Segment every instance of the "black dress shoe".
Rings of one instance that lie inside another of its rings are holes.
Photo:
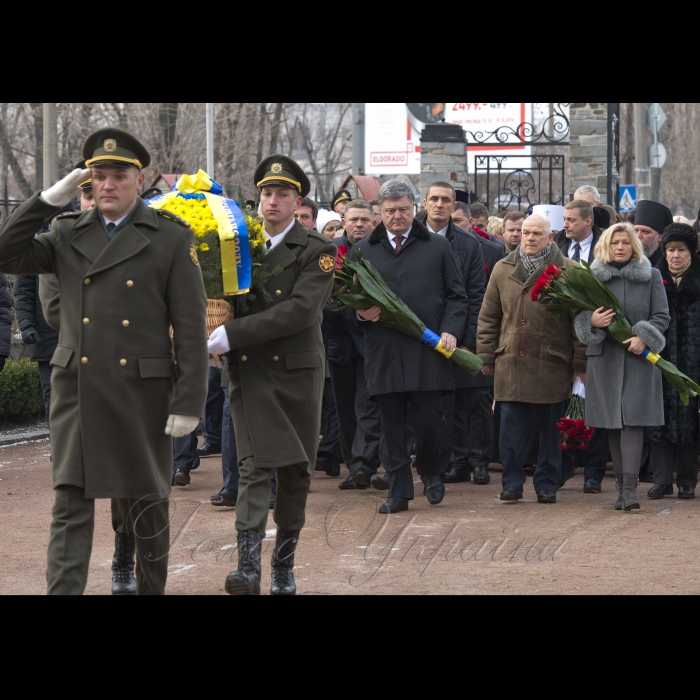
[[[330,477],[340,477],[340,465],[337,460],[326,460],[326,475]]]
[[[428,501],[431,505],[437,505],[444,499],[445,493],[445,486],[440,476],[427,477],[426,482],[425,494]]]
[[[473,480],[475,484],[480,485],[486,485],[490,483],[490,475],[487,467],[476,467],[474,471],[474,476]]]
[[[348,477],[342,483],[338,484],[338,488],[344,490],[354,490],[352,489],[360,490],[364,490],[368,487],[358,485],[355,480],[355,474],[350,473]]]
[[[382,491],[389,491],[389,486],[388,481],[384,478],[377,474],[374,474],[371,479],[371,485],[374,489]]]
[[[523,498],[523,492],[519,490],[512,488],[504,489],[500,495],[500,500],[505,501],[517,501]]]
[[[196,470],[200,465],[201,464],[201,460],[198,454],[193,459],[192,464],[190,467],[190,471]]]
[[[588,478],[584,484],[583,493],[590,494],[599,494],[601,491],[601,483],[597,480],[592,478]]]
[[[695,499],[695,491],[693,487],[687,486],[678,486],[678,499]]]
[[[360,467],[355,473],[354,477],[356,485],[366,488],[370,486],[373,474],[369,471]]]
[[[538,503],[543,504],[552,504],[556,503],[556,495],[554,492],[547,490],[542,490],[537,493],[538,499]]]
[[[382,514],[390,514],[408,510],[408,500],[404,498],[399,497],[397,498],[390,498],[380,507],[378,512]]]
[[[175,485],[184,486],[190,484],[191,480],[189,473],[182,469],[178,469],[175,473],[173,482]]]
[[[212,506],[223,507],[233,507],[236,505],[238,493],[237,491],[231,492],[223,489],[222,491],[210,497],[210,502]]]
[[[566,482],[575,476],[575,470],[565,470],[567,471],[562,470],[559,483],[559,488],[562,488]]]
[[[668,495],[673,496],[673,484],[656,484],[649,489],[647,496],[652,499],[661,499]]]
[[[444,483],[455,483],[470,482],[470,465],[461,465],[457,464],[452,466],[451,466],[444,476]]]
[[[221,446],[214,446],[208,443],[206,443],[196,450],[196,454],[200,457],[209,457],[209,456],[221,454]]]

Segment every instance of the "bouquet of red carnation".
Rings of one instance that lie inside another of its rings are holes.
[[[532,300],[544,304],[551,316],[560,317],[570,314],[577,314],[585,310],[594,311],[601,307],[615,311],[615,318],[605,330],[607,338],[621,344],[635,335],[631,321],[622,313],[616,296],[593,273],[586,262],[582,262],[582,267],[573,267],[561,268],[551,264],[538,279],[531,293]],[[652,352],[647,348],[641,356],[656,366],[679,393],[682,403],[687,406],[690,398],[700,394],[700,385],[681,372],[671,363]]]
[[[558,447],[564,452],[572,449],[583,450],[589,449],[586,444],[593,436],[595,429],[587,427],[585,421],[585,388],[581,380],[577,378],[572,391],[572,396],[565,415],[556,425],[561,435],[561,443]]]
[[[343,245],[338,246],[338,251],[336,261],[335,273],[342,269],[344,259],[345,259],[348,253],[348,247]]]

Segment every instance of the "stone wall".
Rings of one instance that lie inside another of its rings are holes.
[[[593,185],[599,190],[603,204],[607,202],[608,114],[607,103],[570,103],[570,192],[571,196],[581,185]]]
[[[421,134],[421,164],[420,187],[420,203],[421,207],[431,183],[442,181],[449,182],[456,189],[467,191],[468,170],[466,134],[461,126],[450,124],[427,125]]]

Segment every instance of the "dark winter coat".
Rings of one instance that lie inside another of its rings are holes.
[[[21,205],[0,230],[0,267],[7,272],[25,275],[55,273],[60,286],[60,339],[52,360],[51,431],[54,487],[69,485],[84,489],[85,498],[167,498],[171,492],[173,443],[164,431],[170,414],[202,417],[207,394],[206,295],[194,248],[194,234],[189,226],[152,209],[139,200],[130,222],[109,241],[98,208],[59,219],[50,233],[34,235],[56,210],[35,195]],[[176,390],[173,385],[175,371],[170,326],[173,330],[179,377]]]
[[[0,273],[0,357],[9,357],[11,348],[11,331],[13,319],[12,307],[13,307],[12,297],[9,290],[8,280],[5,275]]]
[[[34,328],[39,336],[39,342],[29,346],[31,359],[35,361],[50,361],[57,347],[59,334],[48,324],[44,316],[39,294],[39,276],[33,275],[22,275],[15,278],[15,307],[20,331],[24,331],[30,328]]]
[[[468,232],[478,241],[481,247],[484,260],[486,279],[486,285],[488,285],[491,275],[497,263],[508,255],[504,244],[500,244],[486,239],[472,231]]]
[[[592,428],[620,429],[625,426],[658,426],[664,423],[662,385],[662,374],[653,364],[644,358],[628,351],[628,347],[608,338],[603,329],[592,328],[590,324],[592,311],[583,311],[575,317],[575,327],[578,338],[587,345],[588,367],[586,381],[586,422]],[[664,333],[669,324],[668,305],[660,271],[652,268],[647,258],[640,260],[632,259],[627,266],[620,269],[596,259],[591,266],[592,271],[615,295],[622,311],[632,323],[633,331],[653,353],[661,353],[665,344]]]
[[[678,369],[696,382],[700,382],[700,257],[693,255],[690,268],[685,272],[678,287],[674,283],[665,258],[658,266],[665,284],[665,289],[671,320],[668,328],[665,333],[666,345],[661,354],[662,358],[674,364]],[[663,380],[664,426],[645,430],[648,441],[675,444],[700,443],[700,429],[698,413],[698,397],[691,397],[687,407],[683,406],[677,391],[670,383]]]
[[[468,303],[461,272],[458,267],[449,241],[444,237],[430,233],[422,223],[414,221],[411,231],[400,252],[396,253],[388,238],[384,224],[379,224],[370,236],[356,244],[349,254],[351,260],[356,259],[358,250],[376,268],[387,284],[407,305],[430,330],[439,335],[446,332],[460,339],[464,333]],[[455,387],[454,372],[451,361],[419,340],[376,323],[366,322],[365,326],[365,368],[370,396],[399,392],[434,391],[453,391]]]

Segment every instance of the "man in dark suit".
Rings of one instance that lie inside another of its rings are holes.
[[[367,487],[355,483],[355,472],[360,468],[374,475],[380,465],[379,450],[381,434],[381,423],[376,401],[371,401],[367,389],[364,362],[364,329],[345,312],[331,313],[330,329],[328,333],[328,359],[340,430],[340,438],[344,461],[350,473],[346,480],[339,484],[340,489],[363,489]],[[332,241],[339,247],[339,256],[347,252],[356,244],[370,235],[374,227],[374,212],[371,204],[362,200],[353,200],[347,204],[343,219],[345,235]]]
[[[566,203],[564,214],[564,229],[555,236],[554,240],[563,255],[577,262],[592,264],[594,257],[594,249],[603,232],[594,223],[594,208],[588,201],[581,199]],[[562,452],[562,470],[559,484],[560,488],[575,475],[577,456],[580,465],[584,466],[584,493],[597,494],[601,492],[601,485],[604,478],[609,455],[608,436],[606,429],[596,429],[592,438],[588,445],[588,450],[583,453],[571,451]]]
[[[449,360],[426,344],[397,331],[377,324],[382,310],[374,307],[358,312],[358,316],[368,322],[365,329],[366,361],[365,365],[369,394],[377,397],[386,448],[383,454],[389,482],[388,500],[379,509],[386,514],[407,510],[414,494],[406,427],[409,423],[415,435],[416,456],[425,477],[425,495],[431,504],[441,503],[446,490],[440,476],[440,454],[442,433],[444,428],[443,393],[455,391],[454,372]],[[430,233],[424,225],[414,219],[415,196],[407,183],[392,179],[381,187],[379,197],[383,221],[368,238],[358,243],[349,254],[352,260],[360,253],[374,266],[390,288],[394,290],[431,331],[438,334],[445,352],[453,351],[464,331],[468,303],[462,278],[449,242],[443,237]],[[355,475],[356,483],[367,485],[371,476],[361,468]]]
[[[470,217],[469,206],[463,202],[457,201],[455,205],[455,209],[452,215],[452,220],[456,226],[466,231],[480,243],[484,260],[486,279],[487,285],[491,274],[497,262],[502,259],[507,255],[504,245],[499,244],[492,241],[475,232],[470,224]]]

